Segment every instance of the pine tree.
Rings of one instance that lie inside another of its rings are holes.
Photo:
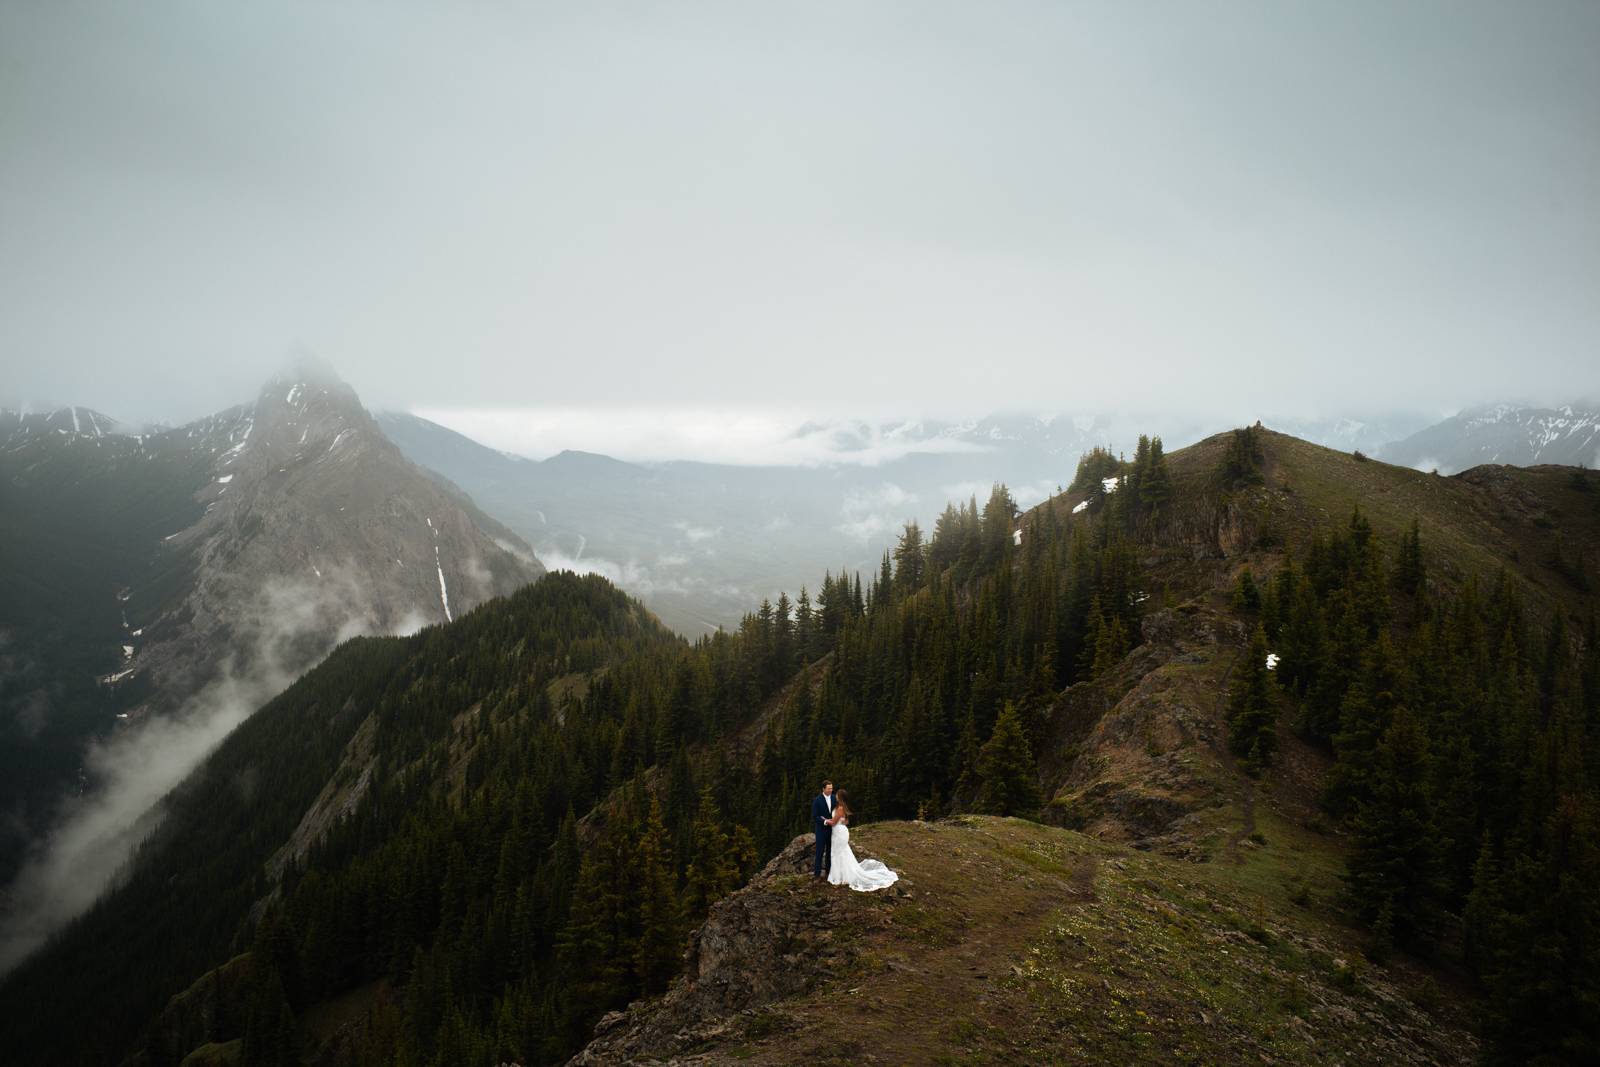
[[[1146,516],[1157,517],[1164,513],[1171,495],[1171,483],[1161,437],[1155,436],[1151,441],[1147,468],[1140,480],[1138,489],[1141,504]]]
[[[794,669],[796,657],[795,624],[792,612],[792,604],[786,593],[780,592],[774,613],[773,634],[773,659],[770,668],[771,688],[775,688],[788,678]]]
[[[1005,485],[996,482],[982,513],[981,526],[982,533],[981,540],[982,545],[978,565],[982,573],[989,573],[999,568],[1002,562],[1009,559],[1013,544],[1013,531],[1017,508],[1013,498]]]
[[[894,553],[895,581],[899,594],[904,597],[919,588],[924,580],[925,562],[925,548],[919,525],[914,520],[906,523]]]
[[[639,930],[635,964],[639,984],[647,995],[663,991],[677,969],[682,950],[680,912],[670,859],[669,841],[658,801],[651,797],[648,817],[635,851],[633,876],[630,883],[637,900]]]
[[[1507,1061],[1535,1063],[1593,1063],[1600,1059],[1600,809],[1592,783],[1586,795],[1566,794],[1542,821],[1525,854],[1501,876],[1499,899],[1484,909],[1498,926],[1490,940],[1497,951],[1482,971],[1491,994],[1491,1010],[1487,1028],[1494,1052]]]
[[[1140,434],[1137,440],[1136,449],[1131,471],[1126,480],[1125,488],[1136,491],[1142,486],[1149,473],[1151,457],[1151,442],[1149,436],[1145,434]]]
[[[1233,606],[1237,610],[1254,614],[1259,613],[1261,608],[1261,595],[1250,567],[1246,566],[1239,574],[1233,593]]]
[[[1117,475],[1123,464],[1109,448],[1095,446],[1081,456],[1072,483],[1069,487],[1069,492],[1088,492],[1092,498],[1101,492],[1101,484],[1104,479]]]
[[[978,766],[981,750],[977,732],[975,717],[969,705],[963,720],[962,731],[954,753],[950,777],[955,780],[957,793],[965,798],[975,794],[978,782]]]
[[[1398,944],[1412,944],[1428,923],[1438,896],[1437,846],[1429,784],[1431,773],[1426,732],[1408,709],[1398,708],[1374,755],[1370,798],[1363,803],[1353,823],[1354,845],[1348,861],[1346,878],[1353,903],[1364,918],[1380,921]]]
[[[1095,635],[1094,654],[1092,665],[1092,677],[1100,677],[1115,668],[1127,654],[1129,645],[1127,631],[1121,618],[1113,615],[1099,626]]]
[[[1260,442],[1260,433],[1255,426],[1232,430],[1226,451],[1217,471],[1224,484],[1232,484],[1240,482],[1258,482],[1262,479],[1258,469],[1263,457]]]
[[[1336,763],[1328,780],[1325,799],[1331,811],[1342,817],[1357,812],[1372,794],[1373,754],[1405,696],[1406,681],[1386,631],[1363,657],[1362,670],[1348,689],[1340,709],[1339,730],[1333,737]]]
[[[847,613],[847,603],[849,596],[848,581],[842,576],[836,581],[830,572],[825,574],[817,599],[819,620],[819,628],[824,644],[830,643],[837,634]],[[812,658],[819,658],[821,653],[819,650]]]
[[[1270,764],[1277,747],[1276,725],[1277,711],[1274,681],[1266,666],[1267,644],[1264,629],[1258,624],[1245,654],[1244,663],[1237,668],[1229,693],[1230,746],[1251,775],[1259,774]]]
[[[729,837],[729,856],[735,873],[736,885],[744,883],[759,869],[762,856],[749,829],[742,825],[735,825]]]
[[[300,1062],[298,1035],[292,1009],[276,971],[269,967],[259,969],[254,977],[254,990],[249,1003],[241,1058],[245,1067],[290,1067]]]
[[[821,653],[817,651],[817,620],[806,587],[802,585],[796,603],[795,628],[795,644],[796,648],[795,665],[800,666],[819,658]]]
[[[1423,590],[1425,571],[1421,545],[1419,521],[1414,518],[1409,530],[1402,536],[1393,576],[1394,587],[1400,592],[1414,596]]]
[[[982,781],[980,809],[993,814],[1034,817],[1042,802],[1035,764],[1015,705],[1008,701],[996,721],[992,735],[982,748],[977,761],[977,772]]]
[[[711,906],[737,886],[740,872],[709,783],[701,788],[694,824],[694,846],[693,859],[686,872],[686,907],[691,919],[703,918]]]
[[[620,877],[624,877],[613,857],[615,846],[607,839],[584,854],[574,887],[569,918],[558,939],[558,956],[565,979],[568,1020],[582,1032],[604,1011],[620,1003],[627,993],[626,975],[632,968],[632,946],[623,925]]]

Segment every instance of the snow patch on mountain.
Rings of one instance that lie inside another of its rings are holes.
[[[439,547],[435,545],[436,564],[442,605],[447,621],[454,621],[450,606],[448,591],[440,557]]]

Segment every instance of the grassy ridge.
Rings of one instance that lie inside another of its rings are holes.
[[[1272,821],[1237,863],[1187,864],[1021,820],[966,816],[937,823],[892,822],[865,827],[853,836],[859,853],[881,858],[903,874],[899,895],[857,893],[814,885],[802,875],[787,875],[745,890],[774,909],[796,913],[824,894],[832,963],[807,993],[747,1008],[688,1043],[650,1052],[771,1065],[859,1062],[868,1054],[890,1063],[1190,1064],[1468,1062],[1477,1050],[1456,996],[1441,997],[1439,979],[1410,966],[1379,967],[1361,958],[1358,938],[1326,905],[1338,876],[1327,849]],[[739,915],[758,906],[741,899]],[[715,970],[699,979],[715,984]]]

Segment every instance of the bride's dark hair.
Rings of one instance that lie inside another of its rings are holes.
[[[843,813],[848,816],[851,812],[851,806],[849,800],[849,795],[847,791],[843,789],[836,790],[835,806],[843,809]]]

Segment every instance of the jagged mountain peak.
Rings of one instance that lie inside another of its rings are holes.
[[[343,462],[371,449],[392,453],[397,462],[400,457],[362,404],[354,388],[338,377],[327,363],[307,356],[265,382],[253,404],[241,405],[191,423],[173,432],[200,439],[213,455],[214,474],[220,477],[246,470],[287,473],[299,464],[317,462]]]
[[[325,387],[333,387],[347,385],[331,361],[324,357],[309,351],[300,351],[292,356],[274,378],[274,382],[282,381],[292,383],[296,382]]]
[[[303,410],[314,405],[336,408],[348,413],[365,412],[354,388],[336,374],[331,364],[317,357],[304,356],[291,363],[262,386],[258,396],[257,407],[275,408],[280,404],[288,409]]]

